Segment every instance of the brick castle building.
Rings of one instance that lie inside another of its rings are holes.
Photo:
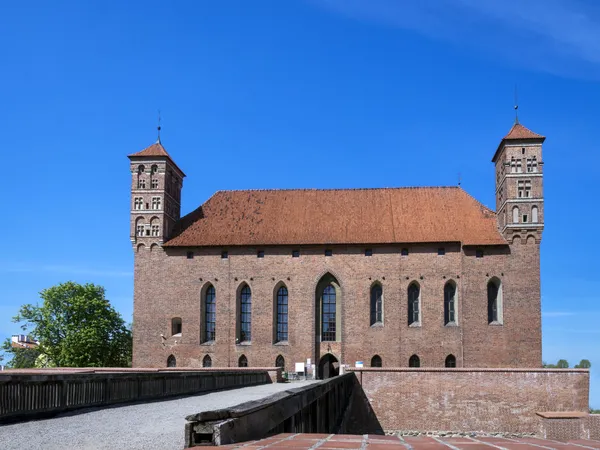
[[[544,220],[542,144],[545,138],[516,123],[500,143],[492,158],[496,173],[496,211],[490,210],[459,187],[432,187],[365,189],[219,191],[190,214],[180,218],[180,198],[184,174],[159,142],[129,157],[132,177],[131,222],[130,236],[135,254],[134,327],[134,367],[195,366],[282,366],[292,371],[296,362],[314,361],[320,377],[334,375],[341,364],[398,367],[541,367],[540,244]]]

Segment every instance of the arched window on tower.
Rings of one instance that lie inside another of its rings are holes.
[[[248,367],[248,361],[245,355],[241,355],[239,358],[238,363],[238,367]]]
[[[513,216],[512,221],[514,223],[519,223],[519,209],[516,205],[514,208],[513,206],[512,213]]]
[[[239,304],[238,314],[239,332],[239,342],[251,342],[251,313],[252,307],[251,290],[248,285],[244,285],[240,291],[238,304]]]
[[[382,288],[380,284],[376,283],[371,288],[370,303],[371,315],[370,324],[372,325],[383,322],[383,313],[382,292]]]
[[[531,210],[532,219],[532,223],[538,223],[539,218],[538,217],[538,208],[537,206],[533,206]]]
[[[288,341],[288,292],[287,287],[282,286],[277,290],[276,299],[276,338],[275,342],[284,342]]]
[[[488,318],[488,324],[502,324],[502,288],[500,280],[494,277],[488,282],[487,287]]]
[[[170,355],[167,359],[167,367],[176,367],[176,359],[174,355]]]
[[[208,355],[206,355],[203,359],[202,363],[203,367],[207,368],[212,367],[212,360],[210,356]]]
[[[278,355],[275,362],[275,367],[278,367],[282,369],[283,370],[285,370],[285,360],[283,356],[282,355]]]
[[[209,285],[206,289],[204,296],[203,315],[203,325],[204,331],[203,342],[207,342],[214,341],[216,336],[216,292],[214,286]]]
[[[456,284],[452,281],[448,281],[444,287],[444,321],[445,325],[456,324]]]
[[[417,368],[420,367],[420,359],[417,355],[413,354],[409,359],[409,367]]]
[[[371,367],[382,367],[382,358],[378,355],[374,355],[371,360]]]
[[[408,325],[420,325],[420,289],[417,283],[413,281],[410,285],[408,289]]]
[[[454,355],[451,354],[447,356],[445,360],[445,367],[450,368],[455,368],[456,366],[456,359]]]

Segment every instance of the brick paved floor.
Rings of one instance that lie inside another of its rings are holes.
[[[503,449],[514,450],[545,449],[568,450],[600,449],[600,441],[588,440],[579,440],[568,443],[532,438],[470,437],[426,437],[362,435],[302,434],[281,434],[261,440],[223,446],[219,448],[253,450],[265,449],[272,450],[306,450],[310,449],[337,450],[427,450],[482,450]]]

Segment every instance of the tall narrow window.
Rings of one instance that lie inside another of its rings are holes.
[[[136,226],[137,236],[140,237],[144,236],[144,224],[139,224]]]
[[[203,367],[207,368],[212,367],[212,360],[210,356],[208,355],[206,355],[203,359],[203,363],[202,361]]]
[[[216,294],[215,289],[211,284],[206,290],[205,294],[204,303],[204,337],[203,341],[206,342],[214,341],[216,334]]]
[[[276,342],[288,341],[288,291],[285,286],[281,286],[277,292],[277,325]]]
[[[240,323],[240,336],[239,338],[240,342],[251,341],[251,290],[249,286],[245,285],[242,289],[240,293],[240,315],[239,319]]]
[[[519,208],[516,206],[514,206],[512,211],[513,213],[513,223],[519,223]]]
[[[523,181],[518,181],[517,184],[517,197],[519,198],[523,198],[525,195],[525,182]]]
[[[370,324],[372,325],[376,323],[382,323],[383,307],[382,300],[382,288],[380,284],[376,284],[371,287],[371,296],[370,300],[371,312],[371,319]]]
[[[488,323],[500,323],[500,309],[501,305],[500,300],[500,284],[495,280],[490,280],[487,285],[488,309]]]
[[[180,335],[182,332],[182,319],[178,317],[176,317],[171,320],[172,335]]]
[[[456,286],[452,281],[448,281],[444,287],[444,319],[445,325],[452,324],[456,324],[456,316],[455,312],[456,306]]]
[[[408,289],[408,325],[419,324],[419,320],[420,318],[419,314],[420,292],[419,286],[415,283],[411,283]]]
[[[454,355],[451,354],[447,356],[445,360],[445,367],[450,368],[455,368],[456,366],[456,359]]]
[[[248,367],[248,361],[245,355],[241,355],[239,358],[238,363],[238,367]]]
[[[525,181],[525,198],[530,198],[532,197],[531,188],[531,181],[527,181],[529,180]]]
[[[334,286],[329,285],[324,288],[322,296],[322,341],[336,341],[336,292]]]
[[[282,369],[283,371],[285,368],[285,360],[283,356],[282,355],[278,355],[275,362],[275,367],[278,367]]]
[[[152,209],[155,210],[159,210],[161,207],[161,198],[159,197],[152,197]]]
[[[143,198],[141,197],[135,197],[134,200],[134,209],[137,210],[142,210],[143,208]]]
[[[516,161],[514,157],[512,157],[511,160],[510,164],[511,168],[511,173],[516,173]]]
[[[538,165],[536,156],[534,156],[532,160],[532,172],[534,172],[534,173],[538,171]]]
[[[145,189],[146,185],[145,179],[142,179],[138,178],[137,188],[140,189]]]
[[[517,169],[517,173],[522,173],[522,161],[521,159],[517,159],[516,163]]]
[[[371,360],[371,367],[382,367],[382,360],[380,356],[378,355],[374,355]]]
[[[420,358],[416,355],[413,354],[409,359],[409,367],[413,367],[415,368],[420,367]]]
[[[176,367],[176,359],[174,355],[170,355],[167,359],[167,367]]]
[[[151,235],[155,237],[159,236],[159,225],[151,225]]]
[[[538,223],[538,210],[537,206],[533,206],[531,212],[532,219],[532,223]]]

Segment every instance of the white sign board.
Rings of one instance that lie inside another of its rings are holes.
[[[356,361],[355,364],[355,368],[363,368],[364,364],[363,361]]]
[[[295,363],[295,372],[302,372],[302,374],[305,370],[305,365],[303,362],[297,363],[299,362]]]
[[[307,366],[310,366],[311,364],[311,358],[307,358],[306,363]]]

